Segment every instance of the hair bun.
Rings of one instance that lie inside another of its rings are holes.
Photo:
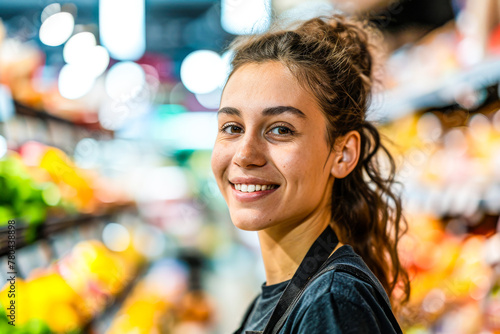
[[[315,42],[316,50],[328,50],[330,55],[327,59],[342,63],[348,62],[350,66],[359,74],[368,90],[370,90],[372,85],[373,64],[374,55],[377,54],[374,38],[377,37],[376,30],[365,21],[347,17],[339,14],[335,14],[330,16],[321,16],[305,21],[293,31],[299,33],[303,39]]]
[[[327,23],[331,28],[329,31],[329,38],[335,42],[340,41],[346,53],[351,57],[361,73],[370,78],[372,74],[373,52],[374,47],[371,41],[372,33],[372,28],[367,23],[348,18],[340,15],[334,15],[328,18]]]

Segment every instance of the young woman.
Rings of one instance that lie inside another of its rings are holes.
[[[308,20],[294,29],[269,32],[262,35],[237,38],[231,47],[234,52],[232,71],[224,89],[218,114],[219,131],[212,155],[212,168],[219,187],[228,205],[232,221],[240,229],[258,232],[266,275],[261,292],[249,307],[237,333],[401,333],[400,328],[393,314],[389,298],[398,284],[400,298],[405,299],[409,292],[408,274],[401,266],[397,251],[398,241],[402,230],[401,201],[391,188],[394,181],[394,161],[381,142],[377,129],[365,119],[372,84],[373,60],[369,29],[342,16],[337,15]],[[376,154],[380,151],[386,154],[389,162],[388,176],[383,176]]]

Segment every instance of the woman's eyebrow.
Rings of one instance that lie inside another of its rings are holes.
[[[301,118],[307,118],[305,114],[300,110],[294,107],[290,106],[276,106],[274,107],[270,107],[263,109],[262,114],[265,116],[274,116],[279,115],[285,113],[291,113]],[[220,115],[222,113],[229,115],[233,115],[236,116],[241,117],[241,112],[237,109],[233,107],[224,107],[217,111],[217,115]]]
[[[217,117],[218,116],[221,114],[232,115],[236,116],[241,117],[241,113],[238,109],[231,107],[224,107],[220,109],[219,109],[217,113]]]
[[[301,118],[307,118],[305,114],[300,110],[294,107],[290,106],[275,106],[277,107],[272,107],[266,108],[261,112],[265,116],[273,116],[288,112],[293,114]]]

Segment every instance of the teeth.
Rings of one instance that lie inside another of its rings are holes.
[[[277,187],[277,185],[266,185],[240,184],[235,184],[235,189],[240,191],[243,192],[247,192],[264,191],[270,189],[278,188]]]

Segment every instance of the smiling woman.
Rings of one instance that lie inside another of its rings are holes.
[[[237,228],[258,232],[267,280],[262,286],[262,291],[250,306],[237,333],[401,333],[400,328],[393,314],[390,301],[395,302],[397,285],[399,299],[405,302],[409,293],[408,275],[400,264],[397,249],[403,223],[400,198],[391,190],[394,180],[394,161],[381,142],[377,129],[365,120],[373,71],[369,28],[337,15],[308,20],[292,30],[271,31],[265,34],[238,38],[231,46],[234,51],[233,68],[223,92],[218,115],[219,130],[212,156],[212,168],[219,187],[228,205],[232,221]],[[391,170],[387,177],[382,176],[376,155],[379,150],[386,154]]]

